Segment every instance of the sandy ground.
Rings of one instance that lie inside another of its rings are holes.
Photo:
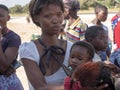
[[[22,40],[22,44],[24,42],[29,42],[31,39],[32,34],[40,34],[41,32],[40,33],[40,28],[39,28],[32,23],[27,23],[26,18],[24,17],[15,17],[11,19],[8,23],[9,28],[13,30],[14,31],[19,34]],[[21,66],[21,67],[17,69],[17,74],[22,83],[25,90],[29,90],[28,86],[27,79],[23,66]],[[84,22],[88,23],[86,24],[90,23],[90,21],[94,18],[94,14],[87,14],[89,15],[85,14],[87,15],[80,15],[80,16]],[[106,22],[105,23],[108,27],[110,31],[109,30],[109,35],[112,41],[112,35],[113,37],[112,33],[111,26],[110,22],[111,18],[114,14],[110,14],[109,16],[108,14],[108,18]]]

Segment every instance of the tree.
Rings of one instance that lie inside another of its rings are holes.
[[[26,4],[26,5],[22,7],[22,12],[24,13],[28,13],[29,9],[28,11],[29,4]]]
[[[15,5],[15,6],[10,8],[10,13],[22,13],[22,6],[20,5]]]

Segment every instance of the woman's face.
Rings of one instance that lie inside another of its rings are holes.
[[[38,22],[41,27],[42,31],[42,33],[53,34],[58,34],[61,30],[61,26],[63,19],[64,15],[63,17],[63,12],[60,7],[60,6],[53,4],[49,4],[51,5],[45,5],[42,9],[42,10],[39,15],[38,14],[36,18],[37,24]]]
[[[108,12],[109,11],[105,10],[100,9],[100,10],[97,14],[98,21],[99,20],[104,22],[105,21],[106,21],[108,13]]]
[[[75,47],[74,45],[71,51],[69,61],[69,65],[73,68],[71,69],[75,69],[77,65],[78,65],[82,62],[87,61],[93,61],[89,59],[89,56],[87,48],[84,47],[79,45],[75,45]]]
[[[0,9],[0,24],[2,28],[6,27],[7,23],[7,22],[10,18],[10,16],[9,16],[7,11],[1,8]]]
[[[101,31],[100,35],[99,35],[95,38],[92,40],[92,44],[94,47],[96,51],[101,51],[102,49],[102,51],[106,50],[106,49],[108,45],[108,36],[105,30],[104,30],[102,31]]]

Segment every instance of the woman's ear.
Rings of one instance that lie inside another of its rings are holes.
[[[37,16],[34,16],[33,18],[33,22],[38,26],[40,26],[40,23],[38,22],[40,22]]]
[[[11,20],[10,19],[10,15],[7,16],[7,21]]]

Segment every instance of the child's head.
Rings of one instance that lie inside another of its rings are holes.
[[[90,26],[92,27],[88,27],[85,33],[85,40],[90,43],[94,46],[96,53],[98,51],[102,51],[106,50],[106,49],[108,45],[108,36],[106,32],[102,27],[98,26]]]
[[[0,24],[2,28],[6,27],[7,23],[7,21],[9,21],[10,20],[9,11],[8,7],[4,6],[6,5],[0,4]]]
[[[92,60],[94,56],[94,50],[93,46],[88,43],[84,41],[79,41],[75,43],[74,43],[72,47],[71,48],[71,52],[70,50],[71,54],[70,52],[69,65],[73,68],[71,69],[75,69],[76,66],[82,62],[92,61]]]
[[[84,63],[80,65],[78,65],[76,69],[74,71],[71,77],[71,80],[73,83],[77,81],[80,81],[81,87],[99,87],[99,86],[104,84],[108,84],[108,87],[106,87],[103,89],[100,90],[115,90],[114,83],[113,83],[111,78],[112,72],[111,68],[107,66],[106,65],[105,63],[101,62],[87,62],[85,63]]]
[[[79,9],[80,11],[80,2],[77,0],[63,0],[64,4],[65,12],[64,11],[65,17],[65,18],[69,16],[69,15],[74,13],[76,16]]]
[[[95,12],[96,16],[99,21],[103,21],[104,22],[107,18],[108,13],[108,9],[105,5],[97,4],[94,10],[95,10]]]
[[[62,0],[31,0],[30,4],[29,5],[29,9],[30,15],[33,21],[37,26],[41,26],[39,22],[38,22],[35,20],[40,18],[38,17],[42,12],[43,14],[43,10],[46,6],[47,7],[49,8],[50,5],[58,6],[63,13],[64,11],[64,6]],[[50,17],[49,15],[48,19]],[[57,10],[57,7],[56,8]],[[53,11],[54,11],[54,10],[53,9]]]

